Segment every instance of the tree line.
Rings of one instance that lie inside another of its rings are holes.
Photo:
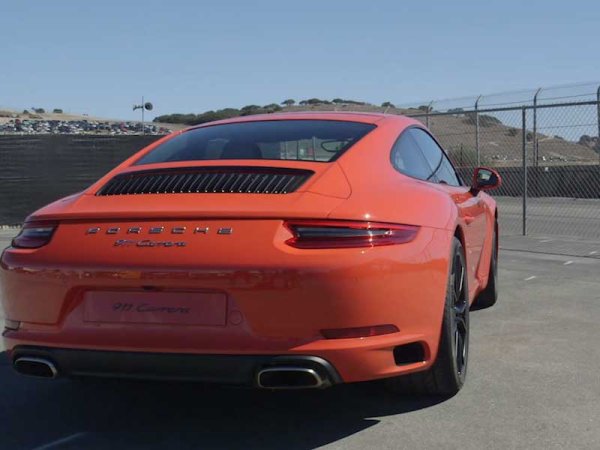
[[[226,119],[234,117],[259,114],[267,114],[282,111],[284,107],[292,107],[296,105],[303,106],[326,105],[339,105],[343,104],[354,105],[369,105],[369,103],[341,98],[335,98],[332,100],[327,100],[316,98],[312,98],[296,102],[296,100],[290,98],[283,101],[279,104],[273,103],[264,106],[256,105],[248,105],[241,108],[227,108],[216,110],[211,110],[196,114],[192,113],[184,114],[178,113],[158,116],[154,118],[154,122],[167,123],[173,123],[191,125],[195,125],[213,121]],[[381,105],[383,107],[395,107],[391,102],[386,102]]]

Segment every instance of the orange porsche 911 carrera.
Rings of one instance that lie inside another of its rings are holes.
[[[21,374],[47,378],[88,376],[188,380],[252,386],[269,389],[321,388],[341,383],[380,380],[394,391],[441,395],[454,395],[465,382],[469,344],[469,311],[471,304],[492,305],[497,299],[498,214],[495,201],[483,191],[499,186],[501,177],[489,168],[476,168],[471,185],[465,185],[437,141],[420,122],[400,115],[336,113],[292,113],[251,116],[209,123],[169,135],[137,153],[83,192],[58,200],[32,214],[0,259],[0,287],[6,319],[3,335],[12,366]]]

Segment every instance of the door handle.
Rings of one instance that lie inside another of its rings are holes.
[[[474,220],[475,222],[475,217],[473,216],[467,215],[465,216],[464,217],[465,221],[467,225],[471,224]]]

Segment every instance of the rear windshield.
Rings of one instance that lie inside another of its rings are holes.
[[[208,126],[187,131],[167,141],[137,161],[136,165],[155,163],[181,161],[240,159],[293,160],[302,160],[326,162],[333,160],[359,140],[375,127],[375,125],[357,122],[322,120],[274,120],[236,123]]]

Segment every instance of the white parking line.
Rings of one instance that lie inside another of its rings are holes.
[[[571,260],[567,261],[562,265],[569,265],[573,263],[573,261]]]
[[[536,278],[536,276],[531,276],[529,277],[524,279],[524,281],[528,281],[532,280]]]
[[[54,448],[58,448],[58,446],[59,446],[66,443],[71,442],[86,434],[83,432],[79,432],[81,433],[76,433],[57,440],[43,445],[35,448],[34,450],[46,450]]]
[[[594,255],[598,253],[598,251],[593,251],[589,252],[589,255]]]

